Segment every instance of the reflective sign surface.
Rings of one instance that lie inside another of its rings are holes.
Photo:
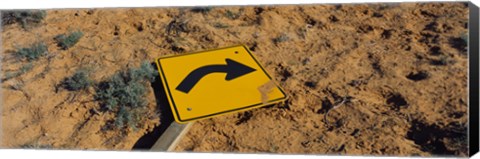
[[[165,57],[157,59],[157,64],[162,82],[164,87],[176,121],[182,123],[189,121],[210,117],[217,115],[244,110],[267,105],[285,100],[285,94],[264,70],[246,47],[242,46],[231,47],[201,52]]]

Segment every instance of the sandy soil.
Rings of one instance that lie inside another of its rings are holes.
[[[138,65],[144,60],[152,61],[162,55],[179,54],[246,43],[267,70],[288,94],[288,100],[284,103],[234,114],[197,121],[174,151],[269,153],[308,153],[323,154],[428,156],[433,155],[467,155],[467,54],[463,37],[467,36],[468,8],[465,3],[403,3],[399,4],[369,4],[225,7],[208,9],[170,8],[69,10],[49,10],[45,20],[38,26],[25,30],[18,24],[6,25],[2,32],[2,72],[17,70],[27,62],[10,59],[17,46],[28,45],[35,41],[45,41],[48,45],[49,55],[33,63],[33,69],[23,75],[2,82],[2,147],[48,147],[58,149],[90,149],[129,150],[140,137],[160,124],[158,115],[163,113],[156,106],[152,88],[146,98],[149,103],[149,117],[138,131],[120,131],[104,130],[105,125],[114,118],[114,114],[96,112],[101,106],[93,100],[93,90],[74,92],[63,90],[55,92],[55,85],[81,67],[94,67],[92,78],[96,81],[100,81],[112,75],[115,71]],[[53,39],[56,35],[77,30],[81,31],[86,35],[73,47],[65,51],[58,47]]]

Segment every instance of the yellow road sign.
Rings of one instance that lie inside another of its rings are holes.
[[[162,82],[176,121],[182,123],[199,119],[211,117],[217,115],[244,110],[267,105],[283,101],[286,97],[283,91],[271,78],[245,46],[236,46],[226,48],[158,58],[156,61]]]

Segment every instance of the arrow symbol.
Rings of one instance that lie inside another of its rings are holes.
[[[187,75],[184,79],[176,88],[176,90],[186,93],[188,93],[200,80],[202,78],[207,75],[211,73],[226,73],[225,81],[229,81],[234,79],[252,72],[257,70],[252,68],[233,60],[226,58],[226,65],[209,65],[198,68],[193,71]]]

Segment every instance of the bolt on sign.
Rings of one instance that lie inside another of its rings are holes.
[[[162,82],[176,122],[182,123],[229,113],[241,111],[272,104],[284,101],[286,97],[283,91],[272,79],[251,53],[246,46],[235,46],[231,47],[200,52],[177,55],[158,58],[156,61]]]

